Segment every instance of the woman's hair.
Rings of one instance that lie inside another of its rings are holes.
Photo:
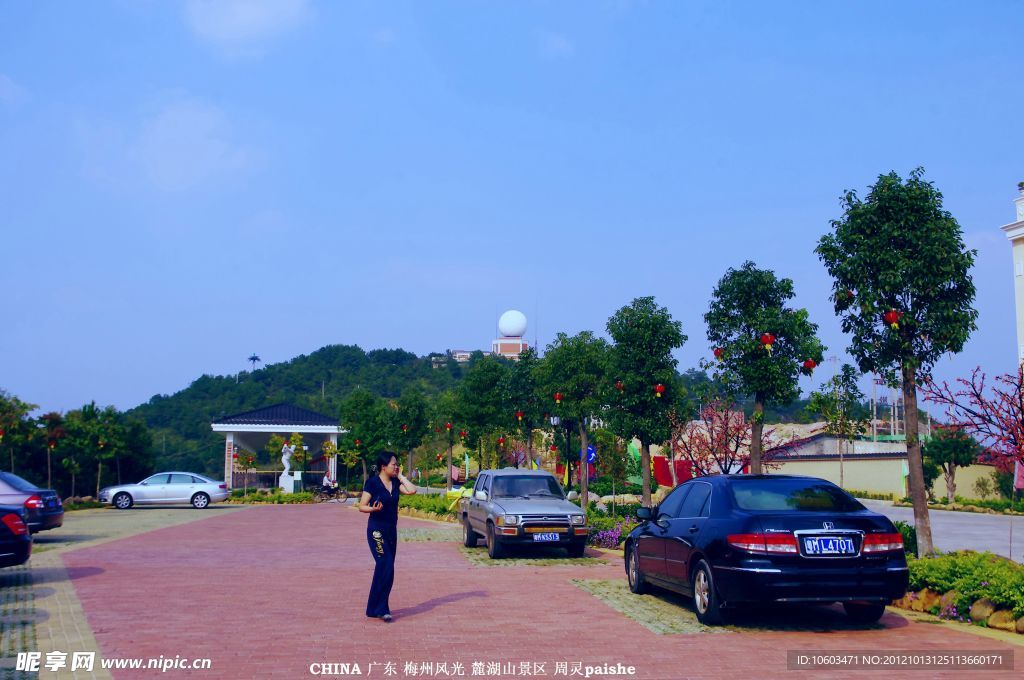
[[[393,457],[397,460],[397,454],[391,451],[385,450],[380,450],[375,456],[375,462],[371,469],[375,473],[380,473],[390,462]]]

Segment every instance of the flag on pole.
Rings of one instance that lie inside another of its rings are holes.
[[[531,463],[531,469],[536,470],[540,469],[539,468],[538,462],[536,460],[532,460]]]

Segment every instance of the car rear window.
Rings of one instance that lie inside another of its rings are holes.
[[[538,475],[520,476],[495,476],[492,483],[493,494],[495,497],[502,496],[530,496],[530,495],[563,497],[562,491],[554,477]]]
[[[863,510],[864,506],[836,485],[823,480],[794,479],[778,478],[761,478],[759,479],[736,479],[730,484],[731,492],[736,506],[742,510],[761,511],[807,511],[852,512]]]
[[[37,486],[20,477],[15,474],[6,472],[0,472],[0,479],[1,479],[16,490],[24,492],[29,492],[38,490]]]

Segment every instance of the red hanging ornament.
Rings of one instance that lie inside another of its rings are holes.
[[[518,409],[515,413],[516,417],[519,422],[522,422],[524,415],[525,415],[523,411],[519,410]]]
[[[407,432],[408,430],[408,425],[406,424],[402,424],[401,429],[403,432]]]
[[[459,433],[460,438],[465,439],[465,438],[468,434],[465,430],[461,430]]]
[[[436,457],[436,459],[439,463],[442,459],[442,455],[441,454],[437,454]]]
[[[720,347],[716,347],[713,351],[715,358],[720,361],[723,359],[724,353],[724,349]]]
[[[764,333],[760,339],[761,343],[770,356],[771,356],[774,343],[776,339],[774,335],[770,333]]]
[[[899,330],[899,322],[903,315],[903,312],[895,309],[890,309],[884,313],[883,318],[886,323],[894,330]]]
[[[556,392],[555,394],[554,392],[554,397],[556,404],[560,404],[563,396],[561,392]]]
[[[550,451],[553,452],[553,453],[558,451],[558,447],[555,445],[551,445],[550,447]]]
[[[236,453],[234,454],[232,454],[233,459],[237,460],[239,457],[240,456]]]
[[[623,391],[624,387],[624,383],[620,380],[619,380],[615,382],[615,387],[619,392]]]
[[[357,438],[356,440],[355,438],[355,446],[358,447],[362,444],[361,440]]]
[[[504,436],[502,436],[498,438],[498,444],[503,447],[505,444],[505,440]]]
[[[5,430],[1,428],[0,429],[0,441],[2,441],[5,434]]]
[[[452,428],[452,424],[449,422],[445,424],[445,426],[446,430],[450,431]]]
[[[666,388],[663,384],[658,383],[654,386],[655,398],[661,398],[663,393],[664,393]]]
[[[803,368],[809,371],[813,370],[817,366],[816,362],[812,359],[808,359],[803,362]]]

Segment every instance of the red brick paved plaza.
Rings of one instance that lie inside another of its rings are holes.
[[[188,677],[245,678],[310,678],[310,663],[358,663],[364,677],[387,677],[384,662],[395,663],[395,678],[407,678],[406,663],[446,663],[448,674],[435,670],[419,677],[451,677],[456,662],[463,664],[464,677],[473,677],[473,662],[512,664],[515,673],[481,677],[523,677],[521,663],[544,664],[545,677],[571,677],[573,661],[592,666],[605,663],[632,665],[640,678],[702,678],[839,677],[833,672],[787,670],[787,650],[927,651],[966,650],[1022,651],[1020,647],[942,626],[911,622],[887,612],[883,629],[844,630],[832,632],[754,631],[657,635],[571,583],[571,579],[625,579],[621,563],[610,556],[608,566],[481,567],[470,564],[454,542],[401,542],[398,547],[396,584],[390,601],[396,620],[390,625],[363,616],[372,563],[365,540],[365,516],[338,504],[308,506],[260,506],[184,524],[65,553],[64,561],[103,657],[211,657],[213,670],[189,672]],[[437,529],[437,524],[401,517],[398,530]],[[963,672],[910,672],[903,677],[964,677]],[[1024,658],[1017,659],[1015,672],[980,672],[979,677],[1019,677]],[[157,671],[115,671],[115,678],[157,677]],[[901,673],[847,672],[847,677],[900,677]],[[569,674],[556,674],[556,662],[567,662]]]

